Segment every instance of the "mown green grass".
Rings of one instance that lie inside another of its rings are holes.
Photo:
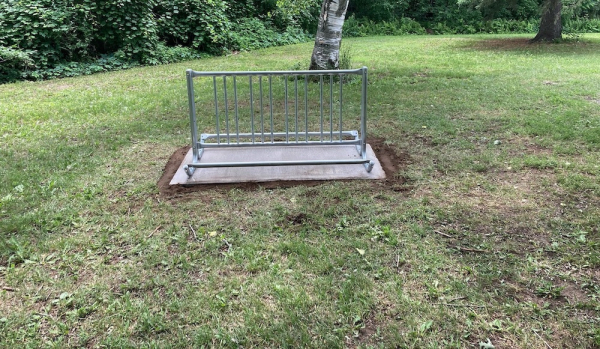
[[[277,189],[213,189],[171,197],[160,196],[156,184],[171,153],[189,142],[184,70],[280,70],[306,63],[312,48],[305,44],[165,66],[142,68],[78,78],[0,86],[0,346],[181,347],[219,346],[230,347],[477,347],[489,341],[498,348],[599,347],[600,248],[600,35],[586,35],[583,42],[527,46],[523,36],[376,37],[344,40],[352,47],[354,67],[369,66],[369,129],[411,160],[395,174],[409,180],[402,192],[368,182],[345,182]]]

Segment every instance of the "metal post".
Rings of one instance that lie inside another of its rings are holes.
[[[226,76],[223,76],[224,94],[224,102],[226,127],[227,140],[227,144],[230,144],[230,132],[229,125],[228,110],[228,106],[227,87]]]
[[[233,79],[234,95],[235,115],[236,136],[237,143],[239,144],[239,129],[238,112],[238,108],[237,91],[237,87],[236,76],[234,76]]]
[[[366,145],[367,133],[366,129],[367,109],[367,87],[368,83],[367,78],[367,67],[362,67],[362,82],[361,105],[361,154],[364,160],[366,157]]]
[[[217,89],[216,76],[213,76],[213,88],[214,94],[215,108],[216,126],[217,144],[220,144],[220,122],[218,106],[218,98]]]
[[[272,77],[273,76],[269,75],[269,95],[270,115],[270,127],[271,139],[271,143],[274,143],[274,136],[273,131],[274,133],[273,127],[274,129],[273,122],[273,107],[272,88]]]
[[[254,121],[254,111],[253,104],[254,106],[253,97],[253,93],[252,76],[249,76],[249,83],[250,103],[251,124],[252,143],[255,144],[255,140]]]
[[[295,79],[295,125],[295,142],[298,143],[298,77],[296,74]]]
[[[192,140],[193,158],[195,162],[198,158],[199,153],[198,146],[197,128],[196,121],[196,114],[195,99],[193,81],[193,72],[190,68],[186,72],[187,86],[188,92],[189,110],[190,118],[191,136]]]
[[[287,76],[284,76],[284,89],[285,97],[284,95],[285,113],[285,125],[286,135],[285,139],[287,144],[289,141],[289,130],[288,109],[288,81]]]
[[[264,120],[263,101],[263,91],[262,80],[262,76],[263,75],[259,76],[259,87],[260,109],[261,129],[261,141],[264,145],[265,140],[264,135]]]
[[[320,75],[320,141],[323,142],[323,75]]]
[[[304,75],[304,84],[305,104],[305,142],[308,143],[309,139],[308,132],[308,75]]]
[[[330,78],[330,101],[329,105],[330,113],[329,120],[330,118],[330,136],[329,141],[333,143],[333,76],[331,73]]]
[[[342,142],[343,140],[342,130],[343,128],[342,114],[343,110],[342,106],[343,104],[343,75],[340,75],[339,78],[339,142]]]

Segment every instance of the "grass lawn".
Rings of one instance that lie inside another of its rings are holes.
[[[346,39],[344,45],[351,46],[353,67],[369,66],[369,134],[384,140],[404,160],[389,177],[402,178],[404,185],[391,187],[379,182],[334,182],[284,188],[216,188],[164,196],[156,185],[172,152],[189,142],[185,70],[280,70],[307,64],[313,46],[309,43],[184,63],[35,83],[0,85],[0,347],[330,347],[594,348],[600,343],[600,35],[587,34],[581,42],[527,46],[525,36],[417,36]]]

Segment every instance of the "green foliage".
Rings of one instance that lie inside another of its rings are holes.
[[[339,68],[343,70],[346,69],[352,69],[353,54],[351,47],[343,46],[342,46],[340,51],[339,62]]]
[[[409,18],[402,18],[397,20],[376,22],[369,19],[356,19],[353,15],[345,21],[343,32],[345,36],[352,37],[360,37],[378,35],[395,35],[418,34],[425,34],[426,30],[417,22]]]
[[[537,32],[539,25],[539,20],[520,21],[516,20],[500,19],[495,19],[484,23],[481,32],[498,34],[511,33],[533,33]]]
[[[33,60],[31,57],[31,51],[27,52],[10,48],[0,46],[0,83],[4,83],[19,80],[22,76],[23,72],[27,71],[29,68],[34,66]]]
[[[181,45],[193,48],[197,50],[213,53],[221,53],[227,40],[227,32],[231,31],[231,24],[226,14],[227,7],[225,3],[221,1],[199,0],[161,0],[154,9],[158,30],[159,37],[169,45]]]
[[[116,0],[106,1],[96,0],[90,4],[90,8],[95,6],[96,19],[98,24],[94,37],[95,47],[102,53],[108,53],[118,51],[127,59],[142,62],[147,59],[154,57],[154,52],[159,41],[156,23],[153,16],[153,0]]]
[[[197,58],[200,52],[215,55],[231,51],[241,51],[302,42],[310,39],[306,33],[315,32],[320,10],[321,0],[29,0],[3,0],[0,4],[0,83],[28,79],[35,80],[78,75],[124,68],[137,65],[152,65]],[[539,25],[539,8],[542,0],[383,0],[379,1],[353,0],[349,4],[344,30],[344,37],[358,37],[374,35],[442,34],[509,33],[535,33]],[[600,2],[596,0],[564,0],[563,22],[566,37],[578,40],[582,32],[600,32],[600,20],[594,18],[600,14]]]
[[[159,41],[152,11],[153,0],[114,0],[110,1],[90,0],[77,1],[73,0],[36,0],[25,2],[17,0],[8,0],[0,5],[0,19],[4,24],[0,29],[0,45],[32,51],[31,55],[37,69],[46,69],[55,67],[65,61],[87,61],[100,54],[118,51],[129,60],[142,61],[147,57],[152,57]]]
[[[228,42],[228,47],[232,50],[250,50],[274,46],[278,46],[297,43],[308,41],[311,38],[298,28],[290,27],[283,33],[278,32],[266,22],[251,18],[246,18],[233,25],[233,30],[229,33]]]
[[[286,27],[297,24],[303,29],[312,32],[316,32],[316,27],[318,23],[322,1],[320,0],[277,0],[276,3],[277,7],[273,13],[274,20],[276,25],[282,25]]]
[[[600,32],[600,19],[578,18],[568,19],[563,22],[563,32],[568,34],[571,33],[593,33]]]
[[[457,26],[447,22],[440,22],[431,24],[426,29],[418,22],[409,18],[402,18],[397,20],[376,22],[369,19],[356,19],[353,15],[345,21],[343,32],[346,37],[358,37],[380,35],[400,35],[415,34],[419,35],[426,34],[468,34],[485,33],[496,34],[519,33],[535,33],[540,23],[534,20],[528,21],[522,21],[502,19],[496,19],[488,21],[480,21],[466,22],[460,19]]]
[[[81,59],[88,56],[88,51],[92,38],[92,21],[87,17],[95,10],[85,1],[77,5],[71,0],[37,0],[31,1],[7,0],[0,3],[0,46],[15,48],[25,51],[31,51],[30,56],[35,62],[36,67],[48,67],[64,59],[72,60]]]
[[[67,62],[58,64],[51,68],[34,70],[23,73],[23,78],[30,80],[43,80],[57,78],[70,77],[82,75],[88,75],[101,72],[105,72],[131,68],[140,65],[137,62],[127,61],[113,55],[109,55],[90,62]]]
[[[313,8],[317,0],[307,0],[303,2],[292,2],[268,0],[232,0],[228,1],[196,0],[37,0],[27,1],[7,0],[0,3],[0,59],[2,63],[0,83],[22,79],[42,79],[77,75],[124,68],[139,64],[151,65],[197,58],[200,52],[220,54],[228,50],[246,50],[305,41],[307,37],[299,27],[300,23],[306,24],[315,18]]]
[[[209,56],[208,54],[204,53],[204,54],[197,51],[192,48],[179,46],[173,47],[169,47],[163,44],[158,44],[156,51],[156,60],[148,63],[153,64],[163,64],[174,63],[189,60],[205,58]]]
[[[351,1],[348,11],[347,23],[344,28],[344,36],[424,34],[425,29],[430,34],[521,33],[536,33],[539,26],[541,0],[443,0],[435,1],[413,0],[404,1],[392,0],[373,1],[361,0]],[[567,31],[576,32],[599,32],[597,18],[600,13],[600,2],[596,0],[564,0],[563,22]],[[420,25],[412,28],[406,28],[405,18]]]
[[[409,1],[387,0],[378,1],[362,0],[351,0],[349,6],[348,11],[349,15],[353,14],[358,18],[367,18],[377,22],[384,21],[390,21],[404,16],[409,7]]]

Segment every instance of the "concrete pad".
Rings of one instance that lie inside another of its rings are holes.
[[[371,172],[367,172],[363,164],[322,165],[284,166],[245,167],[197,168],[190,179],[182,168],[192,161],[192,148],[187,154],[170,183],[170,185],[216,184],[250,182],[332,180],[361,179],[384,179],[386,175],[383,169],[371,147],[367,143],[367,158],[372,160],[375,164]],[[230,162],[267,161],[321,160],[342,159],[360,159],[355,145],[322,146],[283,146],[228,148],[210,148],[205,150],[199,163]]]

